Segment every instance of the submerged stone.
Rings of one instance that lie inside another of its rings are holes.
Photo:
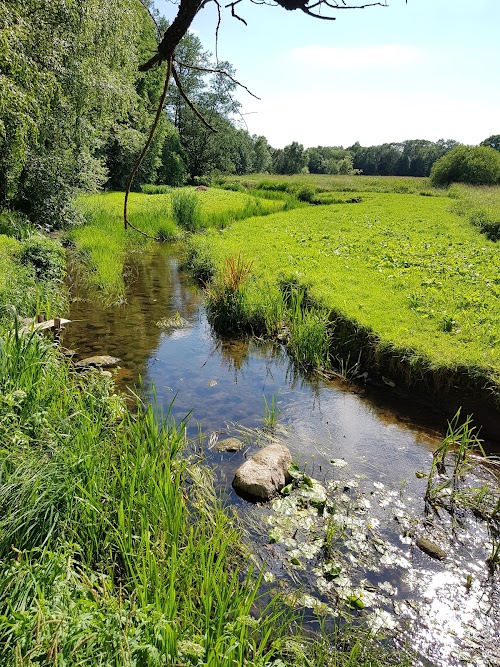
[[[119,363],[120,359],[109,355],[97,355],[90,357],[86,358],[75,363],[75,367],[81,369],[96,367],[103,368],[116,366]]]
[[[416,538],[415,542],[417,547],[432,558],[439,560],[444,560],[447,555],[445,551],[438,545],[425,537],[421,536]]]
[[[233,481],[233,487],[238,494],[249,499],[259,501],[269,500],[282,489],[290,478],[288,472],[292,462],[290,450],[284,445],[273,444],[266,447],[258,452],[237,470]]]
[[[232,437],[217,441],[214,447],[215,450],[221,452],[234,452],[238,451],[244,447],[244,443],[240,440],[236,438]]]

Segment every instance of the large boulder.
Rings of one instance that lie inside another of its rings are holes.
[[[269,500],[291,480],[288,471],[292,463],[290,451],[286,446],[276,444],[270,445],[259,451],[247,461],[236,471],[232,486],[238,494],[249,499],[259,501]]]

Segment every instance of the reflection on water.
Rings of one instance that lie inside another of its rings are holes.
[[[488,581],[484,563],[484,535],[477,526],[459,534],[446,564],[431,560],[402,537],[397,511],[416,517],[422,514],[425,480],[416,478],[416,470],[428,470],[437,440],[434,428],[415,427],[405,410],[395,411],[348,390],[345,386],[299,375],[279,348],[250,341],[217,340],[213,337],[202,307],[202,295],[179,269],[178,249],[163,247],[153,252],[134,254],[131,263],[132,279],[125,304],[107,308],[76,282],[73,287],[72,323],[65,332],[64,343],[81,357],[107,353],[122,359],[115,381],[123,391],[133,387],[141,376],[146,396],[154,383],[159,408],[167,411],[173,399],[172,414],[178,421],[192,410],[187,433],[197,438],[200,426],[204,434],[237,434],[243,429],[247,446],[243,452],[222,454],[206,448],[207,459],[217,468],[219,484],[227,483],[227,494],[243,514],[258,512],[262,520],[269,508],[252,508],[235,496],[230,485],[234,471],[257,444],[250,434],[262,424],[266,400],[270,406],[273,396],[279,408],[280,438],[291,448],[295,461],[311,475],[326,483],[339,483],[346,488],[355,487],[369,509],[371,526],[377,526],[378,535],[392,545],[393,561],[362,566],[356,576],[365,577],[387,589],[380,604],[388,613],[414,621],[411,627],[412,644],[439,665],[460,662],[459,650],[465,651],[469,664],[496,664],[493,648],[498,630],[498,582]],[[180,324],[162,328],[156,324],[167,318],[176,318]],[[269,548],[266,532],[261,533],[259,546]],[[330,461],[343,459],[346,468],[334,468]],[[474,582],[468,591],[463,584],[469,573]],[[486,658],[480,656],[481,648],[489,645]]]

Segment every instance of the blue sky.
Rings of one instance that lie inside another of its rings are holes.
[[[265,135],[275,148],[298,141],[307,147],[319,145],[350,145],[356,141],[366,145],[409,139],[455,139],[463,143],[476,144],[492,134],[500,134],[500,0],[407,0],[388,0],[388,6],[336,12],[337,21],[320,21],[298,12],[288,12],[278,6],[259,5],[243,0],[235,8],[249,26],[231,17],[229,10],[223,8],[218,47],[219,60],[229,60],[236,68],[238,79],[262,99],[255,100],[242,91],[237,94],[250,133]],[[215,31],[217,16],[214,3],[209,3],[196,18],[192,28],[207,49],[215,53]],[[156,0],[157,9],[172,20],[177,6],[166,0]]]

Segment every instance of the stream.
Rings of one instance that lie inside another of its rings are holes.
[[[234,508],[248,528],[255,556],[265,566],[268,585],[284,589],[292,605],[300,605],[321,616],[337,609],[340,602],[353,622],[365,621],[374,629],[397,634],[399,644],[412,646],[424,665],[500,665],[500,591],[498,571],[493,576],[484,562],[492,547],[484,524],[471,516],[430,518],[423,511],[427,480],[419,473],[430,471],[433,453],[446,429],[446,417],[428,406],[410,406],[403,399],[389,401],[381,389],[350,387],[340,381],[327,381],[298,373],[281,347],[249,340],[218,340],[207,323],[201,292],[179,268],[181,250],[175,246],[162,246],[151,251],[133,253],[129,262],[130,277],[125,303],[107,308],[70,273],[72,300],[69,325],[63,335],[63,346],[75,350],[79,359],[103,353],[121,358],[114,382],[128,396],[141,379],[141,396],[156,401],[159,410],[179,421],[190,413],[186,431],[213,470],[219,493]],[[262,444],[277,440],[288,446],[298,467],[323,485],[338,518],[331,557],[327,563],[322,550],[328,520],[315,509],[291,496],[256,506],[240,499],[230,486],[235,469]],[[418,548],[413,537],[422,532],[445,548],[445,560],[435,560]],[[239,437],[246,445],[240,452],[220,453],[213,448],[214,441],[230,436]]]

